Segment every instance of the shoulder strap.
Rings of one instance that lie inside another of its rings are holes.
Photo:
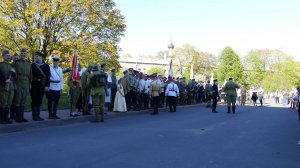
[[[42,69],[41,70],[40,66],[35,63],[33,64],[36,66],[43,76],[44,77],[46,78],[46,76]]]

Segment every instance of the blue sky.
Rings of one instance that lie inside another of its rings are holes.
[[[120,44],[122,50],[121,55],[129,53],[136,57],[139,55],[155,54],[161,50],[165,50],[172,39],[175,47],[179,47],[186,43],[194,45],[199,50],[213,53],[218,56],[224,47],[230,46],[243,57],[250,49],[262,49],[266,48],[273,49],[280,49],[300,60],[300,0],[146,0],[115,0],[117,6],[126,19],[127,28],[125,34]]]

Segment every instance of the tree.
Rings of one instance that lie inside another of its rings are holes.
[[[278,90],[291,89],[297,87],[300,83],[300,63],[296,62],[288,61],[290,62],[285,62],[277,63],[272,65],[272,69],[275,71],[268,71],[266,76],[263,80],[262,83],[262,87],[267,91],[274,91]]]
[[[236,81],[240,83],[244,83],[245,81],[245,75],[243,71],[243,66],[238,55],[234,52],[232,48],[228,47],[226,47],[222,52],[220,56],[220,63],[219,67],[217,71],[217,76],[219,81],[222,82],[226,80],[231,77]]]
[[[145,72],[150,75],[154,73],[156,73],[160,75],[164,75],[165,73],[165,71],[162,67],[158,66],[154,66],[156,67],[152,67]]]
[[[255,51],[250,51],[246,57],[245,55],[244,61],[244,65],[246,70],[247,78],[247,85],[253,86],[254,85],[261,84],[262,80],[264,79],[265,73],[265,60],[263,60],[263,56],[262,58],[259,53]]]
[[[155,58],[158,60],[164,60],[164,57],[167,56],[168,56],[168,51],[167,50],[163,50],[158,52],[157,53]]]
[[[116,65],[118,69],[120,66],[117,60],[118,54],[120,37],[124,35],[126,25],[124,19],[119,10],[115,8],[115,3],[111,0],[106,0],[102,1],[96,0],[51,0],[47,1],[33,0],[25,0],[21,1],[15,0],[0,0],[0,26],[1,38],[0,49],[8,49],[14,51],[18,51],[24,47],[29,49],[33,61],[34,52],[38,50],[43,52],[48,56],[57,50],[64,56],[67,57],[66,60],[70,60],[74,50],[77,46],[79,52],[79,56],[85,64],[92,60],[97,61],[104,60],[108,62],[108,65]]]

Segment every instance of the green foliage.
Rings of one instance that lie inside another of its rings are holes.
[[[29,0],[25,1],[13,0],[0,0],[0,50],[7,49],[13,52],[19,51],[22,48],[27,48],[33,61],[35,51],[41,51],[47,55],[58,54],[62,57],[63,67],[70,66],[72,57],[74,53],[74,49],[78,48],[79,62],[85,66],[90,63],[98,63],[102,61],[106,61],[109,67],[120,68],[118,60],[118,45],[121,36],[123,36],[126,27],[123,14],[122,16],[119,10],[115,8],[115,3],[111,0],[102,1],[96,0],[79,0],[75,1],[71,0],[55,0],[51,1]]]
[[[147,70],[146,73],[150,75],[154,73],[161,74],[159,75],[164,75],[165,74],[165,70],[161,67],[160,66],[156,66],[154,67],[153,67]]]
[[[264,70],[265,64],[265,60],[263,60],[263,56],[262,58],[259,53],[255,51],[250,51],[248,55],[246,56],[244,60],[245,62],[245,66],[247,78],[246,82],[248,86],[258,85],[256,84],[260,85],[265,76],[265,68]]]
[[[221,82],[225,81],[226,80],[231,77],[236,81],[240,83],[244,83],[245,81],[245,75],[243,71],[243,66],[238,55],[234,52],[232,48],[228,47],[226,47],[222,52],[220,56],[220,63],[219,67],[217,71],[218,80]]]
[[[265,90],[270,91],[282,90],[286,89],[290,89],[294,88],[300,84],[300,63],[290,61],[288,62],[284,62],[273,64],[272,67],[273,71],[268,72],[268,75],[264,78],[262,82],[262,86]]]

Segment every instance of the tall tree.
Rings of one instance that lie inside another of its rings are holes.
[[[220,56],[220,63],[219,67],[217,71],[217,76],[219,81],[222,82],[226,80],[231,77],[235,79],[234,80],[240,83],[244,83],[245,81],[245,75],[243,71],[243,66],[238,55],[234,52],[232,48],[228,47],[226,47],[222,52]]]
[[[106,60],[111,64],[119,66],[117,59],[118,51],[118,44],[124,32],[126,27],[123,14],[122,16],[119,10],[115,8],[115,3],[111,0],[105,0],[101,1],[97,0],[51,0],[47,1],[33,0],[0,0],[0,31],[5,36],[1,38],[0,49],[8,49],[16,51],[24,47],[29,49],[33,60],[33,55],[34,51],[40,50],[48,56],[56,50],[60,50],[62,54],[67,56],[71,56],[76,45],[79,50],[79,55],[83,61],[92,60]]]
[[[265,75],[265,67],[266,63],[258,52],[254,51],[250,51],[245,57],[244,60],[244,64],[246,72],[245,72],[247,77],[246,82],[247,80],[247,85],[248,85],[252,86],[257,84],[261,84],[262,81]]]

